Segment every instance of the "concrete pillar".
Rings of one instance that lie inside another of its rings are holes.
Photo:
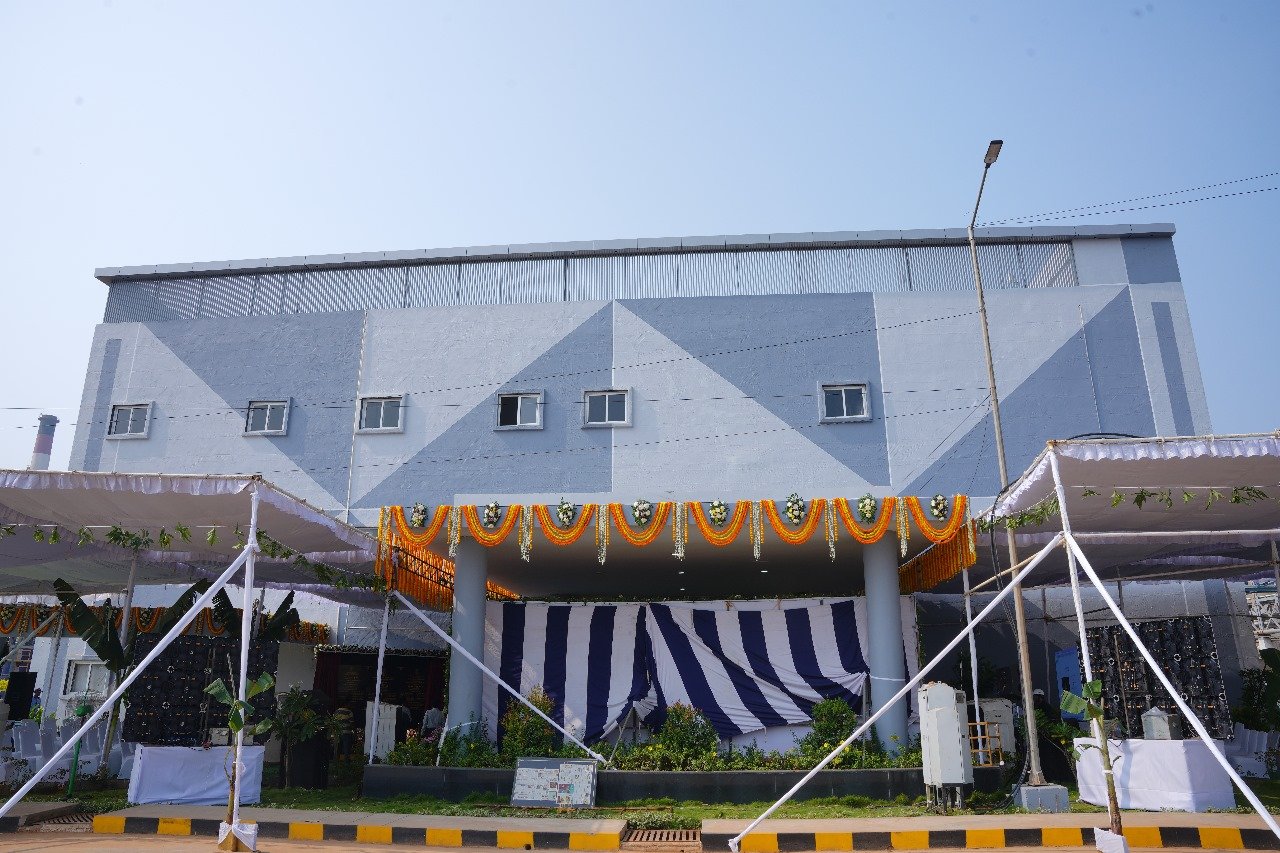
[[[459,543],[455,559],[454,604],[452,623],[452,638],[478,659],[482,660],[485,628],[487,565],[486,549],[470,538],[463,538]],[[481,717],[483,676],[479,669],[458,654],[450,654],[448,710],[447,725],[453,727]]]
[[[867,625],[868,649],[863,651],[870,670],[870,692],[873,711],[878,710],[906,683],[906,671],[898,570],[897,536],[887,535],[879,541],[863,548],[864,577],[867,603]],[[907,729],[908,705],[905,698],[880,718],[874,728],[885,750],[894,751],[908,744]]]

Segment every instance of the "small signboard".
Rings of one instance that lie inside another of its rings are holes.
[[[515,774],[511,802],[512,806],[558,808],[578,808],[594,806],[596,790],[596,762],[592,760],[578,760],[519,758]]]

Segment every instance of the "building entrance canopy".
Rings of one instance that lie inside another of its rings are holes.
[[[192,476],[5,470],[0,471],[0,527],[6,532],[0,544],[0,594],[52,594],[52,580],[61,577],[82,593],[119,592],[124,588],[134,563],[134,550],[110,531],[142,536],[151,540],[138,549],[135,584],[185,583],[216,576],[242,549],[251,513],[251,496],[256,487],[261,533],[307,559],[262,557],[257,562],[258,584],[303,590],[344,602],[381,602],[382,596],[343,584],[319,583],[314,565],[319,563],[346,576],[358,588],[373,577],[375,542],[362,532],[340,522],[260,478],[248,476]]]
[[[1087,439],[1052,442],[998,502],[994,511],[999,518],[1017,519],[1016,541],[1028,553],[1047,543],[1062,526],[1049,453],[1055,451],[1073,536],[1088,549],[1095,567],[1107,577],[1125,580],[1240,576],[1268,571],[1275,559],[1272,545],[1280,536],[1280,433],[1248,435],[1129,439]],[[1060,584],[1068,580],[1066,554],[1059,552],[1027,581],[1034,585]],[[979,548],[990,548],[991,534],[979,534]],[[996,529],[995,548],[1003,549],[1003,528]],[[982,559],[972,573],[978,575],[991,564]]]

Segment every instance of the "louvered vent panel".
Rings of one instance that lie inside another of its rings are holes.
[[[626,271],[624,295],[630,298],[660,298],[680,296],[680,255],[637,255],[623,257]]]
[[[709,252],[705,253],[693,253],[679,256],[679,295],[685,297],[734,295],[738,292],[737,275],[738,277],[736,252]]]
[[[408,267],[408,307],[429,307],[452,306],[459,304],[459,264],[434,264]]]
[[[737,285],[739,293],[755,295],[766,294],[790,294],[799,292],[797,252],[788,250],[775,250],[773,251],[757,251],[737,253]]]
[[[631,292],[628,283],[628,261],[636,259],[617,256],[573,258],[568,260],[565,298],[569,301],[590,301],[641,297],[645,295]]]
[[[502,262],[480,262],[463,264],[460,273],[459,296],[460,303],[465,305],[488,304],[498,304],[501,300],[501,286],[506,264]]]
[[[535,259],[507,262],[501,288],[501,301],[505,303],[541,303],[564,300],[565,289],[563,259]]]
[[[1050,244],[1021,244],[1017,247],[1021,253],[1021,261],[1024,271],[1024,278],[1027,287],[1072,287],[1078,285],[1072,247],[1071,243],[1054,243]]]
[[[285,296],[292,273],[266,273],[257,276],[250,313],[254,315],[272,315],[284,313]]]
[[[246,275],[212,277],[204,280],[200,312],[201,318],[217,318],[244,317],[249,315],[253,300],[256,276]]]
[[[972,269],[967,246],[919,246],[907,248],[906,252],[912,290],[927,292],[960,290],[973,287]]]

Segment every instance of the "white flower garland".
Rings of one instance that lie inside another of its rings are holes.
[[[929,509],[930,513],[935,520],[943,521],[947,518],[950,512],[948,500],[945,495],[937,494],[930,499]]]
[[[714,500],[710,503],[709,510],[709,519],[713,526],[718,527],[722,527],[727,523],[728,515],[727,505],[722,501],[718,500]]]
[[[673,557],[684,561],[688,536],[688,509],[686,504],[677,502],[674,506],[672,512]]]
[[[562,498],[557,507],[556,514],[558,520],[561,526],[568,527],[573,521],[577,513],[577,507],[566,500]]]
[[[784,514],[790,523],[794,525],[799,525],[803,520],[805,515],[806,507],[805,501],[799,497],[798,493],[792,493],[787,497],[784,510]]]
[[[461,538],[463,521],[460,507],[456,505],[450,507],[447,519],[448,558],[455,559]]]
[[[497,527],[501,518],[501,506],[496,502],[492,502],[484,506],[483,525],[487,528],[492,529]]]
[[[652,518],[653,510],[652,504],[647,500],[642,498],[635,501],[631,504],[631,510],[633,519],[637,526],[645,528]]]
[[[413,504],[410,516],[410,525],[413,527],[422,527],[426,526],[427,520],[427,507],[419,501]]]
[[[521,507],[518,532],[518,541],[521,559],[526,562],[530,562],[533,538],[534,513],[531,507],[526,505]]]
[[[897,531],[900,542],[900,553],[902,557],[906,557],[909,549],[910,532],[908,518],[908,512],[905,500],[897,501],[896,510]]]
[[[750,535],[752,542],[754,560],[759,561],[761,556],[763,533],[763,514],[761,501],[751,501],[750,506]]]
[[[829,552],[829,557],[833,563],[836,558],[836,550],[835,548],[838,537],[838,533],[835,502],[829,500],[824,507],[825,534]]]
[[[603,566],[606,561],[609,542],[609,533],[608,512],[597,511],[596,516],[596,531],[597,557],[599,565]]]
[[[859,519],[866,523],[872,523],[875,521],[877,508],[877,500],[869,493],[858,499],[856,506],[856,512]]]

